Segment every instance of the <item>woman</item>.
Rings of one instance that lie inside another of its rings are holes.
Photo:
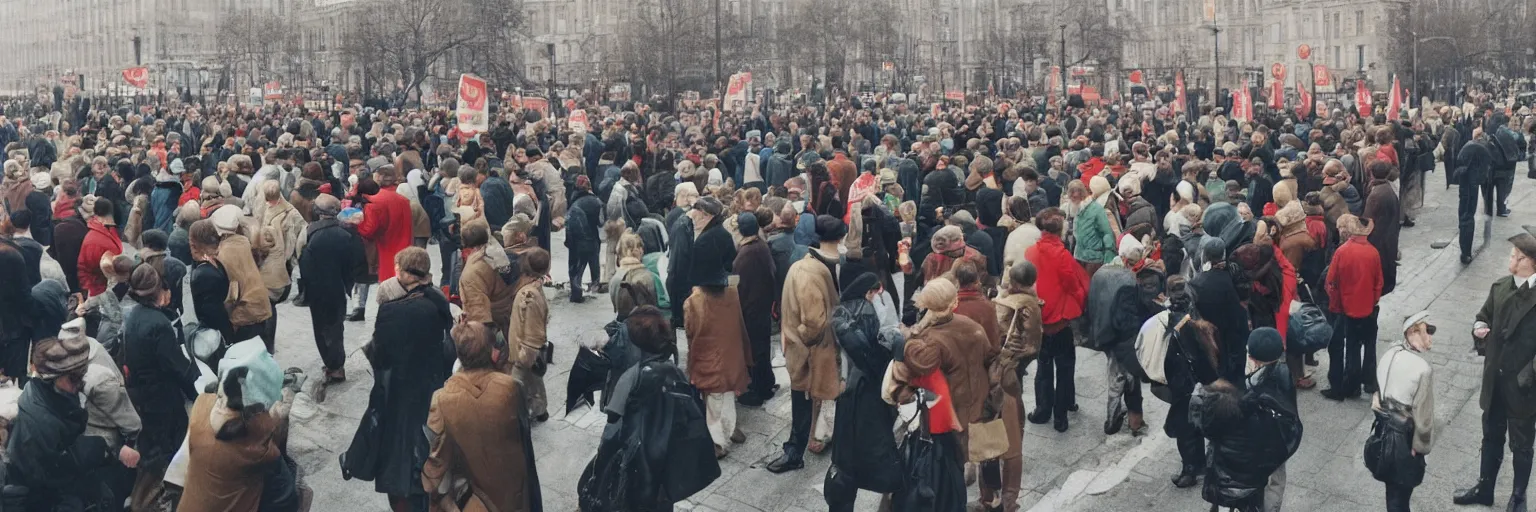
[[[262,277],[258,261],[263,259],[263,255],[253,245],[248,228],[243,221],[243,213],[240,208],[232,205],[226,205],[213,212],[209,219],[219,238],[217,257],[229,280],[231,293],[222,301],[228,314],[234,336],[225,339],[231,344],[261,335],[270,352],[274,351],[274,338],[262,336],[266,321],[272,317],[273,311],[269,291]]]
[[[833,444],[831,451],[832,465],[825,479],[825,499],[831,512],[853,511],[857,491],[861,489],[881,493],[893,493],[902,486],[903,464],[890,426],[896,421],[895,410],[880,399],[880,381],[895,352],[903,347],[902,334],[896,329],[881,329],[874,302],[883,291],[876,273],[865,272],[855,278],[841,292],[841,300],[832,320],[837,342],[850,364],[844,392],[837,399],[838,414],[834,420],[833,438],[847,441]]]
[[[1008,447],[1001,457],[1002,484],[1000,490],[984,482],[981,486],[981,503],[990,505],[1000,501],[1004,512],[1016,512],[1020,485],[1023,476],[1022,457],[1022,438],[1023,412],[1021,372],[1037,354],[1043,339],[1041,304],[1034,287],[1039,273],[1032,263],[1022,259],[1010,268],[1007,275],[1008,294],[994,302],[999,326],[1001,330],[1001,353],[989,371],[989,380],[1000,389],[1003,395],[1001,416],[1008,431]]]
[[[427,424],[431,447],[430,455],[422,469],[421,479],[435,509],[455,510],[462,499],[467,501],[462,510],[492,510],[512,512],[527,512],[543,510],[527,411],[518,382],[511,376],[496,369],[496,360],[500,358],[494,331],[484,323],[459,322],[452,331],[457,356],[462,366],[433,394]],[[468,480],[468,492],[463,496],[455,495],[454,479]]]
[[[629,312],[640,306],[649,305],[668,310],[670,305],[667,300],[665,287],[652,266],[655,260],[647,257],[641,236],[628,232],[619,239],[617,253],[620,259],[610,286],[611,298],[615,312],[621,316],[627,316]]]
[[[729,284],[730,264],[734,261],[736,250],[724,226],[722,215],[708,215],[707,210],[719,211],[716,206],[696,207],[689,214],[701,233],[695,242],[694,262],[690,274],[694,287],[684,306],[684,325],[688,343],[687,370],[690,381],[703,396],[706,407],[706,419],[715,447],[716,458],[724,458],[731,445],[745,442],[745,436],[736,426],[736,398],[747,390],[751,357],[747,352],[747,328],[743,317],[738,289]]]
[[[1409,503],[1413,490],[1422,480],[1425,464],[1425,457],[1431,450],[1434,437],[1434,397],[1433,368],[1422,355],[1430,350],[1437,327],[1429,323],[1429,312],[1422,311],[1409,317],[1404,323],[1404,341],[1395,344],[1384,352],[1377,370],[1379,393],[1374,394],[1372,408],[1378,412],[1378,422],[1384,412],[1395,412],[1406,416],[1410,422],[1408,430],[1411,434],[1411,454],[1413,459],[1397,471],[1398,481],[1386,481],[1386,503],[1388,512],[1406,512],[1410,510]]]
[[[216,392],[200,394],[193,405],[186,443],[187,469],[185,490],[177,509],[193,511],[258,512],[297,509],[296,493],[286,491],[297,488],[297,476],[285,455],[288,413],[296,392],[303,384],[303,373],[296,368],[281,373],[277,363],[258,340],[247,340],[231,347],[219,364],[219,384]]]
[[[137,445],[141,458],[132,497],[133,510],[150,510],[176,501],[166,491],[163,480],[166,469],[187,433],[188,419],[185,402],[198,396],[194,383],[199,373],[195,366],[182,355],[182,341],[172,323],[174,314],[170,307],[170,294],[157,272],[147,264],[133,269],[129,282],[131,303],[125,314],[123,337],[123,364],[129,396],[141,415],[142,429]]]
[[[189,245],[194,263],[190,275],[190,280],[193,308],[200,325],[204,328],[217,330],[225,340],[233,341],[249,339],[259,332],[260,325],[246,328],[245,332],[236,333],[229,319],[229,312],[224,303],[230,289],[230,280],[218,256],[219,240],[217,231],[210,220],[200,220],[191,224],[188,230]],[[209,361],[218,361],[222,354],[215,354]]]
[[[427,441],[421,430],[426,425],[432,394],[443,385],[453,361],[443,342],[453,320],[448,302],[432,284],[430,259],[425,249],[410,247],[398,252],[395,258],[396,276],[380,283],[378,293],[379,313],[372,338],[364,350],[376,377],[368,408],[349,449],[341,458],[343,477],[374,481],[376,491],[387,495],[392,511],[424,510],[428,498],[419,479],[423,461],[418,456],[427,452]]]
[[[1217,380],[1220,357],[1214,326],[1198,318],[1195,292],[1184,276],[1176,275],[1169,277],[1166,285],[1169,308],[1144,323],[1141,329],[1141,336],[1162,336],[1170,328],[1178,333],[1170,338],[1164,358],[1165,384],[1153,384],[1152,393],[1160,397],[1167,397],[1171,407],[1163,432],[1174,439],[1182,462],[1180,471],[1171,478],[1176,487],[1185,488],[1195,485],[1205,466],[1206,458],[1204,441],[1195,425],[1191,423],[1188,411],[1196,384],[1209,385]],[[1162,331],[1152,331],[1154,325]]]
[[[1106,204],[1111,195],[1109,181],[1096,175],[1090,182],[1091,196],[1085,195],[1081,189],[1070,190],[1070,199],[1081,208],[1073,224],[1073,232],[1075,236],[1074,257],[1081,263],[1090,277],[1102,266],[1112,261],[1116,256],[1116,243],[1119,233],[1113,226],[1113,222]]]

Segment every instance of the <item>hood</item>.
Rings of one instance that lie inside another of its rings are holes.
[[[1275,216],[1281,227],[1287,227],[1304,222],[1307,215],[1299,201],[1292,201],[1276,212]]]

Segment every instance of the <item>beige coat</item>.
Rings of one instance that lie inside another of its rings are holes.
[[[841,393],[842,387],[839,370],[839,352],[830,318],[838,303],[837,289],[831,271],[813,254],[807,254],[803,259],[792,264],[786,276],[781,302],[782,343],[792,390],[806,392],[815,400],[834,400]]]
[[[493,323],[500,332],[509,334],[513,313],[513,298],[516,291],[504,281],[488,260],[484,250],[472,254],[467,258],[460,279],[460,293],[464,314],[467,320],[484,323]]]
[[[513,306],[509,324],[511,328],[507,334],[507,343],[512,356],[510,360],[513,364],[523,368],[531,368],[547,341],[547,331],[549,315],[548,305],[542,289],[542,280],[536,277],[532,278],[525,277],[518,283],[513,300]]]
[[[235,328],[262,323],[272,316],[272,309],[269,299],[269,292],[263,281],[263,276],[255,260],[255,252],[249,239],[243,235],[233,234],[225,237],[221,240],[217,257],[219,262],[223,265],[229,280],[229,291],[225,300],[225,307],[229,312],[231,324]]]
[[[301,237],[305,224],[299,211],[287,202],[280,202],[276,205],[269,205],[264,211],[264,218],[262,222],[262,241],[268,252],[260,266],[262,280],[274,299],[291,284],[291,269],[297,266],[297,256],[303,241]]]
[[[517,382],[510,376],[496,371],[473,370],[455,373],[434,393],[426,426],[436,437],[431,446],[431,453],[421,470],[423,487],[435,497],[453,478],[467,479],[471,496],[463,511],[488,511],[519,512],[533,509],[527,469],[531,466],[532,447],[524,446],[519,423],[526,421],[526,405]],[[452,510],[441,507],[443,500],[434,500],[431,510]]]

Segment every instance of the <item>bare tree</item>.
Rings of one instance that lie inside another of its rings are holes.
[[[710,90],[727,77],[715,77],[716,36],[715,0],[641,0],[632,6],[633,16],[623,26],[619,35],[617,54],[632,81],[645,87],[653,94],[659,93],[671,99],[685,89]],[[719,44],[723,73],[728,75],[741,68],[747,63],[748,35],[732,14],[723,12],[719,16],[720,30]]]
[[[286,46],[284,43],[289,26],[281,21],[273,12],[247,8],[221,15],[219,20],[216,50],[220,60],[228,67],[233,84],[245,84],[254,87],[269,78],[277,77],[279,67],[274,59],[281,55]]]
[[[368,4],[358,22],[354,24],[343,51],[355,60],[364,63],[364,73],[376,83],[387,83],[392,79],[400,82],[405,98],[420,98],[421,86],[430,79],[452,80],[460,72],[474,70],[508,81],[520,80],[519,59],[513,56],[514,35],[520,30],[523,20],[519,5],[501,0],[367,0]]]
[[[809,74],[815,74],[817,70],[824,70],[827,86],[841,86],[848,90],[850,85],[844,81],[851,65],[867,70],[879,69],[883,62],[895,60],[898,46],[897,33],[890,14],[896,10],[885,0],[829,0],[821,2],[803,3],[797,5],[797,10],[789,14],[789,22],[775,43],[794,68]]]

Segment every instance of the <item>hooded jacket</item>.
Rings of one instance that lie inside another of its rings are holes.
[[[76,264],[80,286],[87,296],[92,296],[106,292],[107,283],[99,262],[105,254],[123,254],[123,245],[115,227],[105,225],[98,219],[93,218],[87,225],[87,233],[80,247]]]

